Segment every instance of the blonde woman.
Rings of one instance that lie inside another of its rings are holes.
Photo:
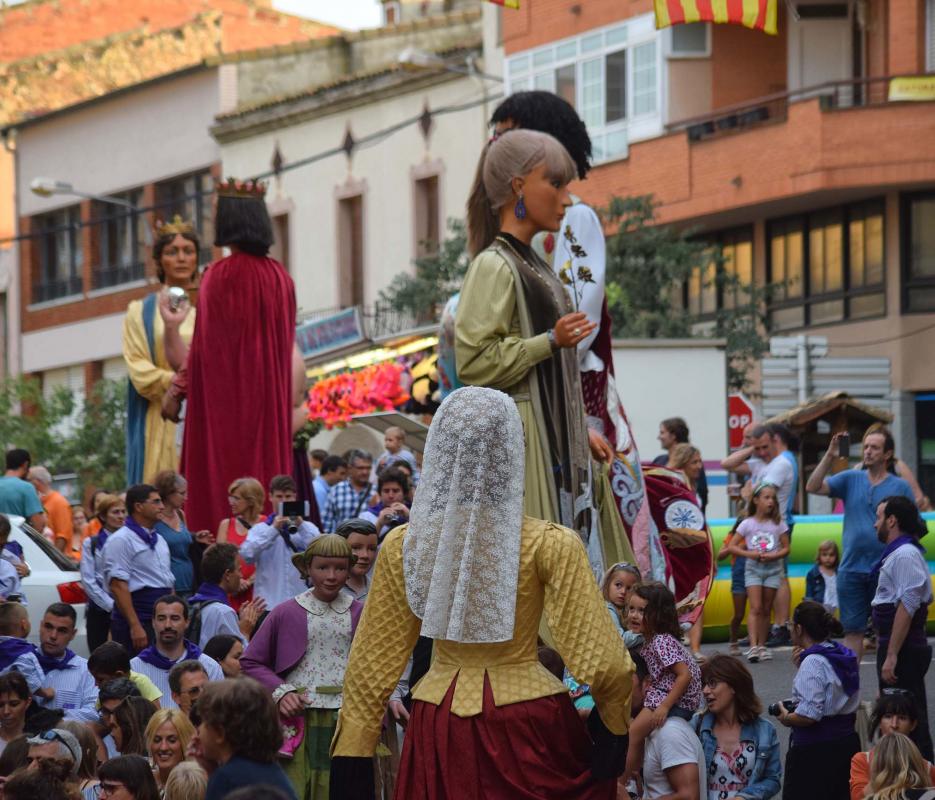
[[[245,477],[233,481],[228,488],[228,499],[232,515],[227,519],[221,521],[218,527],[216,538],[216,542],[228,542],[235,545],[239,548],[243,543],[250,529],[261,520],[265,494],[262,484],[253,477]],[[240,558],[243,579],[240,591],[230,597],[231,606],[238,612],[242,604],[252,600],[255,577],[255,566],[247,564]]]
[[[163,800],[204,800],[206,792],[208,778],[206,772],[196,761],[183,761],[174,768],[169,775],[163,787]]]
[[[865,796],[874,800],[933,800],[935,793],[933,789],[928,766],[914,743],[902,733],[892,733],[881,738],[873,750],[870,762],[870,779]]]
[[[703,463],[700,452],[696,447],[688,443],[680,443],[673,446],[669,453],[667,468],[680,470],[684,474],[691,489],[697,493],[697,483],[703,468]],[[701,506],[700,495],[698,500]]]
[[[158,709],[150,719],[145,731],[146,746],[152,760],[154,776],[160,789],[164,789],[170,774],[174,768],[185,760],[188,746],[195,733],[194,727],[185,714],[177,708]]]

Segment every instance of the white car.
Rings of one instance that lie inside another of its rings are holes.
[[[87,657],[88,653],[85,619],[85,613],[87,598],[81,583],[78,565],[59,551],[47,540],[28,525],[21,516],[7,515],[12,527],[9,539],[20,544],[23,549],[23,558],[30,569],[30,575],[21,579],[22,591],[27,601],[31,630],[29,641],[38,644],[40,624],[46,608],[54,603],[63,602],[71,604],[77,612],[77,634],[70,646],[77,654]]]

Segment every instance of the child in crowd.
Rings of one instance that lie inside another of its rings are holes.
[[[788,527],[784,521],[778,501],[777,490],[773,484],[763,482],[755,487],[747,508],[746,516],[739,524],[728,549],[733,555],[746,557],[745,574],[745,583],[750,605],[748,628],[751,646],[744,656],[752,663],[773,658],[765,646],[773,603],[783,575],[783,560],[789,553]]]
[[[838,608],[838,597],[836,585],[836,576],[839,560],[839,550],[836,541],[828,539],[822,542],[818,548],[815,564],[807,574],[805,598],[822,603],[830,613],[835,614]]]
[[[878,742],[883,737],[892,733],[900,733],[911,737],[919,722],[918,712],[913,696],[910,692],[899,689],[885,689],[877,700],[870,719],[871,742]],[[851,759],[850,776],[850,800],[863,800],[870,777],[870,762],[873,748],[868,751],[856,753]],[[935,767],[926,761],[929,777],[935,786]]]
[[[729,651],[732,656],[741,656],[741,649],[738,642],[740,629],[746,608],[747,596],[745,581],[745,572],[746,558],[734,555],[730,552],[730,544],[741,522],[745,519],[745,514],[741,513],[728,533],[717,555],[718,562],[731,555],[731,593],[733,604],[733,614],[729,627]]]
[[[55,695],[54,688],[43,686],[45,675],[37,659],[35,646],[27,641],[31,628],[26,608],[18,602],[1,602],[0,607],[0,674],[13,670],[22,674],[26,681],[31,694],[46,700],[53,700]]]
[[[643,644],[643,637],[639,634],[629,630],[625,627],[624,622],[627,618],[629,597],[635,587],[641,583],[641,573],[635,565],[625,562],[621,562],[614,565],[605,572],[601,585],[601,590],[611,617],[627,648],[637,647]]]
[[[96,648],[89,656],[87,667],[99,690],[104,685],[120,678],[125,678],[131,681],[143,698],[153,703],[156,708],[160,708],[162,693],[148,677],[142,674],[132,671],[130,667],[130,655],[124,646],[117,642],[108,641]]]
[[[241,672],[265,685],[278,707],[283,734],[283,744],[279,754],[299,800],[315,800],[328,797],[330,773],[329,745],[335,732],[338,712],[342,704],[344,675],[354,633],[363,607],[349,593],[342,592],[355,559],[347,540],[335,534],[325,534],[314,539],[305,551],[292,557],[293,565],[314,587],[276,606],[256,632],[241,659]]]
[[[409,449],[405,448],[406,432],[400,427],[393,426],[386,429],[384,436],[385,451],[378,457],[376,465],[376,474],[378,475],[387,467],[400,460],[407,462],[412,468],[413,485],[418,484],[419,471],[415,456]]]
[[[679,716],[689,721],[702,702],[702,685],[700,667],[680,641],[681,633],[674,596],[670,590],[661,583],[654,582],[638,585],[629,596],[628,626],[631,632],[643,635],[645,642],[639,652],[649,668],[651,685],[644,695],[644,707],[631,725],[629,747],[624,775],[625,782],[638,773],[642,764],[645,739],[656,729],[662,726],[668,716]]]
[[[0,599],[20,602],[25,599],[22,593],[19,573],[14,565],[14,559],[22,564],[21,558],[10,552],[10,558],[0,558]],[[11,531],[11,525],[6,515],[0,514],[0,550],[6,547]],[[22,554],[22,548],[19,553]]]
[[[361,603],[365,602],[370,586],[370,579],[368,574],[373,566],[377,556],[378,542],[377,530],[373,523],[363,519],[358,518],[347,520],[340,524],[335,533],[344,538],[347,542],[356,561],[351,567],[343,591],[348,593],[355,599]]]

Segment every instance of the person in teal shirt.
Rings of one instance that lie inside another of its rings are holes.
[[[35,487],[25,479],[31,464],[31,457],[28,451],[21,449],[14,449],[7,452],[5,457],[6,471],[4,476],[0,478],[0,513],[24,517],[33,528],[41,532],[46,525],[46,516]]]

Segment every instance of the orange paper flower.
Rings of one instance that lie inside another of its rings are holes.
[[[402,388],[402,376],[405,370],[405,366],[391,361],[370,366],[358,371],[338,374],[319,381],[308,391],[308,420],[321,422],[329,429],[346,424],[355,416],[382,411],[391,411],[407,402],[411,396]]]

